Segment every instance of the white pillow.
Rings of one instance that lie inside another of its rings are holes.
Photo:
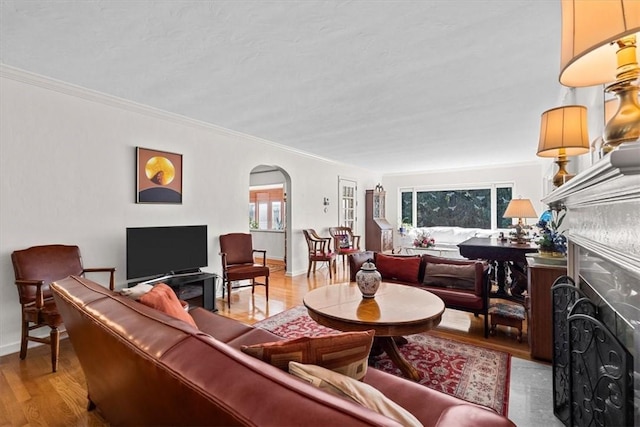
[[[388,398],[378,390],[367,384],[352,378],[319,366],[303,364],[292,361],[289,364],[289,373],[306,381],[313,385],[330,393],[338,396],[345,397],[379,413],[397,421],[406,426],[410,426],[421,427],[422,425],[417,418],[405,409]]]
[[[153,287],[153,285],[147,284],[139,284],[129,288],[125,288],[120,290],[120,294],[128,297],[132,299],[137,300],[143,295],[150,291]]]

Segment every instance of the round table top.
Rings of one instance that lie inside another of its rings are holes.
[[[444,302],[437,296],[425,290],[410,286],[382,282],[374,298],[363,298],[357,284],[353,283],[333,284],[315,289],[306,294],[303,300],[311,318],[323,325],[343,331],[358,331],[374,329],[377,336],[403,336],[426,331],[435,327],[439,324],[445,308]]]

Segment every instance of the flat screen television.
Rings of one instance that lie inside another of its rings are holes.
[[[193,225],[191,226],[138,227],[126,228],[126,257],[127,279],[133,279],[170,274],[198,271],[199,268],[208,266],[208,258],[207,225]]]

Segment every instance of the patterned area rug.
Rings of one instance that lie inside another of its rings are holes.
[[[503,415],[508,416],[508,406],[511,356],[509,354],[435,336],[425,333],[407,336],[408,343],[400,347],[401,354],[417,368],[421,376],[419,383],[431,388],[490,408]],[[308,316],[305,306],[298,306],[258,322],[253,326],[270,331],[284,338],[292,339],[304,336],[316,336],[339,332],[318,324]],[[401,372],[383,352],[371,366],[398,376],[402,376]]]

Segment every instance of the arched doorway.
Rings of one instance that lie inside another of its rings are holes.
[[[267,250],[267,257],[271,259],[282,260],[287,275],[291,275],[292,265],[287,261],[292,259],[291,246],[288,241],[292,235],[291,216],[291,179],[288,173],[279,166],[271,165],[259,165],[251,169],[249,183],[250,202],[249,209],[250,228],[253,236],[254,247]]]

